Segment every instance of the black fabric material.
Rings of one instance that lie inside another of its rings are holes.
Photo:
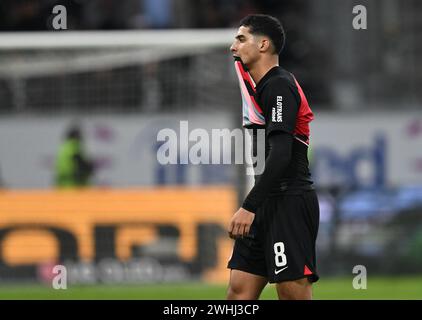
[[[268,198],[259,209],[253,222],[248,236],[236,239],[232,256],[227,267],[266,277],[270,283],[276,283],[295,280],[307,277],[312,283],[319,280],[316,257],[316,242],[319,226],[319,207],[316,192],[312,190],[296,194],[285,194],[275,197]]]
[[[263,110],[266,126],[265,124],[267,137],[272,132],[278,130],[293,134],[296,126],[296,121],[299,108],[301,101],[298,91],[293,79],[290,74],[279,67],[275,67],[269,71],[259,83],[258,82],[256,97]]]
[[[276,131],[268,136],[269,152],[265,162],[265,168],[263,173],[246,198],[242,206],[246,210],[256,213],[258,208],[260,207],[271,191],[277,184],[290,162],[291,158],[293,138],[290,134],[280,131]]]
[[[266,198],[272,195],[288,193],[293,194],[299,194],[313,189],[313,183],[309,169],[308,152],[308,144],[304,142],[310,137],[297,137],[299,109],[301,104],[301,98],[294,77],[287,71],[277,65],[269,70],[257,84],[255,97],[263,112],[265,120],[265,126],[254,126],[254,141],[256,141],[257,130],[265,130],[265,168],[263,173],[255,173],[255,185],[241,206],[246,210],[256,213]],[[254,142],[254,156],[258,148]]]

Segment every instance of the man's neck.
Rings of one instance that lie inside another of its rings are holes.
[[[278,59],[274,58],[276,59],[272,59],[265,61],[259,61],[249,68],[249,71],[256,85],[258,84],[260,80],[264,77],[266,73],[274,67],[279,65],[278,60]]]

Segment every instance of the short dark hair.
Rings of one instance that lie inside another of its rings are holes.
[[[280,54],[284,46],[285,40],[285,32],[281,23],[278,19],[274,17],[269,15],[259,14],[252,14],[243,18],[240,22],[240,26],[248,27],[251,34],[262,35],[269,37],[274,47],[276,54]]]
[[[66,138],[69,139],[81,140],[82,139],[82,135],[81,130],[79,127],[80,126],[73,125],[67,130],[66,134]]]

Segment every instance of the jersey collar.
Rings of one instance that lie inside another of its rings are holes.
[[[279,74],[280,66],[275,66],[269,70],[260,80],[256,86],[256,91],[259,91],[272,76],[277,74],[278,72]]]

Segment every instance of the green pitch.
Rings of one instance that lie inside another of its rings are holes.
[[[105,285],[89,286],[70,286],[65,290],[56,290],[48,286],[32,285],[10,285],[0,284],[0,299],[129,299],[171,300],[188,299],[196,300],[201,299],[219,300],[225,298],[226,285],[208,285],[200,283],[177,284],[116,286]],[[329,278],[321,279],[314,287],[314,299],[331,299],[335,300],[342,299],[422,299],[422,277],[415,277],[389,278],[384,277],[368,278],[366,290],[355,290],[352,286],[352,278]],[[267,285],[260,299],[276,299],[275,288],[271,285]]]

